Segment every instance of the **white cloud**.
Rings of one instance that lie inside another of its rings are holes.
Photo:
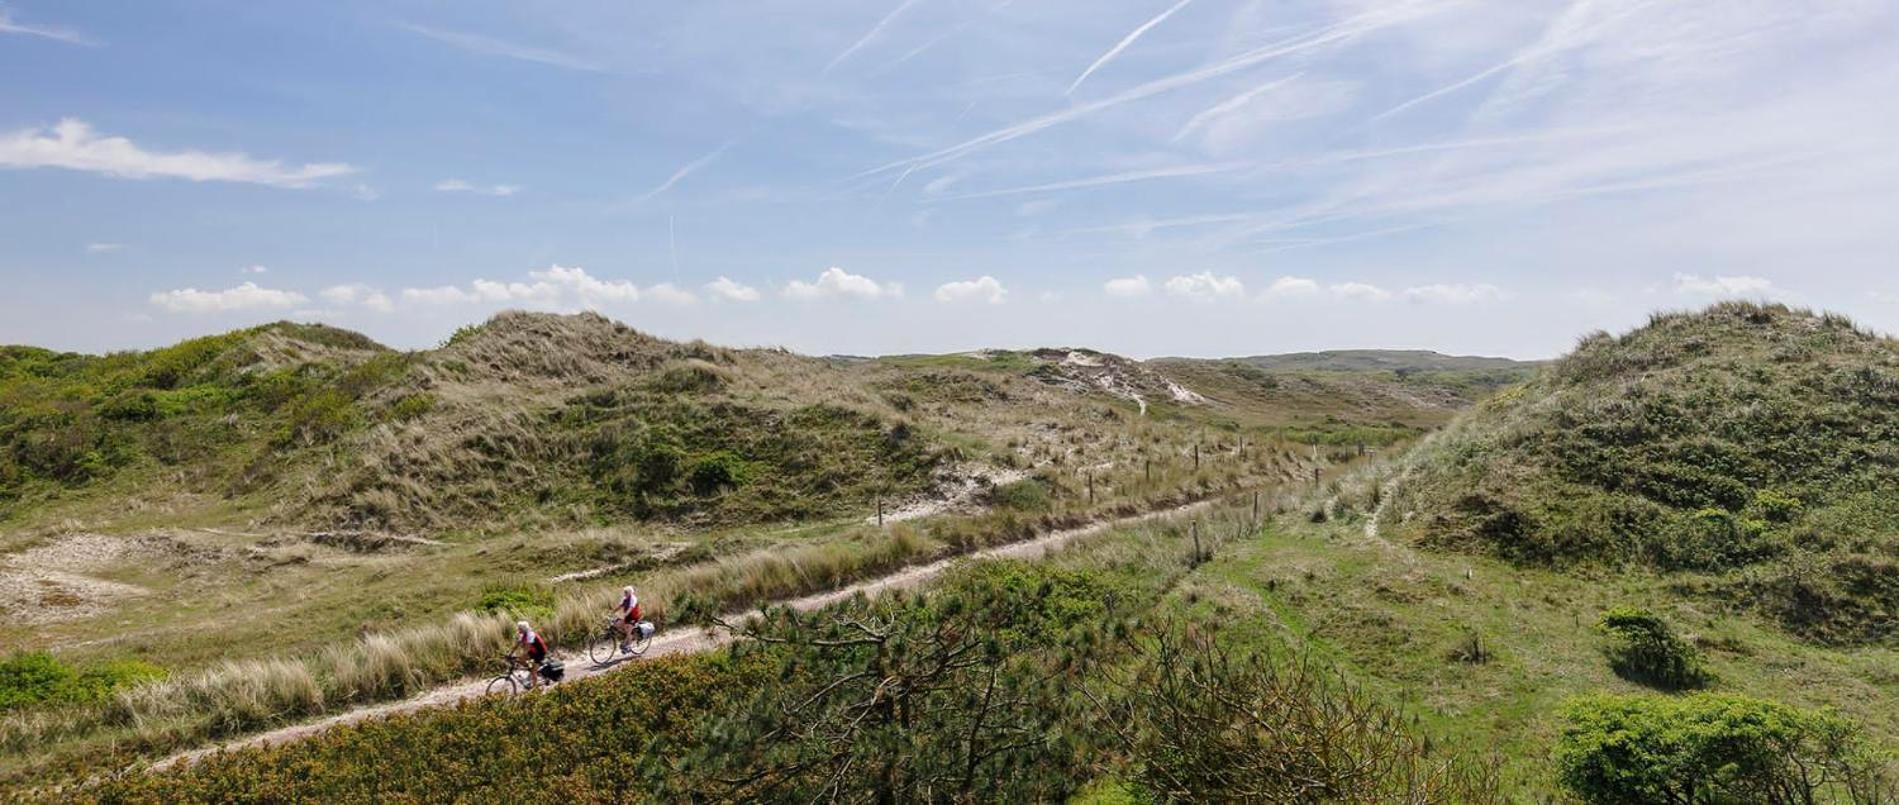
[[[307,188],[322,180],[354,173],[357,169],[345,163],[313,163],[290,167],[277,160],[260,160],[241,153],[211,153],[199,151],[154,152],[146,150],[124,137],[101,137],[84,121],[67,118],[50,130],[31,128],[0,136],[0,168],[33,168],[52,167],[91,172],[127,179],[177,178],[195,181],[223,181],[291,188]]]
[[[124,244],[109,242],[93,242],[85,245],[84,250],[89,254],[100,254],[118,252],[125,248]]]
[[[42,25],[32,25],[15,22],[4,8],[0,8],[0,34],[13,34],[38,37],[70,44],[86,46],[95,46],[100,43],[81,33],[64,27]]]
[[[1393,294],[1377,286],[1360,282],[1346,282],[1332,285],[1328,289],[1333,295],[1345,299],[1360,301],[1381,301],[1388,300]]]
[[[1217,276],[1210,272],[1202,272],[1192,275],[1175,276],[1167,280],[1164,287],[1168,294],[1204,301],[1220,298],[1240,298],[1245,296],[1244,284],[1237,278],[1232,276]]]
[[[630,281],[599,279],[582,268],[551,265],[547,268],[528,272],[529,282],[475,279],[466,287],[452,285],[429,288],[411,288],[403,290],[400,295],[404,301],[435,305],[482,303],[513,304],[542,309],[589,309],[609,304],[648,301],[678,305],[695,304],[698,300],[697,294],[670,283],[662,283],[642,288]],[[710,291],[720,295],[718,282],[707,285]],[[749,289],[732,282],[735,292]]]
[[[1315,295],[1320,289],[1319,284],[1312,279],[1292,276],[1282,276],[1272,282],[1263,293],[1262,298],[1273,299]]]
[[[760,293],[756,288],[736,282],[724,276],[719,277],[705,286],[706,291],[716,299],[737,302],[754,302],[760,299]]]
[[[1707,278],[1692,274],[1675,274],[1675,291],[1683,294],[1717,296],[1762,296],[1779,292],[1769,279],[1751,276],[1718,276]]]
[[[455,286],[450,285],[430,288],[408,288],[401,291],[400,295],[403,300],[427,304],[458,304],[478,301],[478,297]]]
[[[999,281],[988,275],[984,275],[974,280],[956,281],[943,284],[936,289],[934,297],[938,302],[984,301],[991,304],[998,304],[1004,301],[1007,291]]]
[[[458,178],[450,178],[439,182],[434,186],[435,190],[443,192],[461,192],[499,197],[511,196],[521,190],[520,185],[498,184],[487,186],[480,186]]]
[[[1456,284],[1434,284],[1407,288],[1403,295],[1409,300],[1414,302],[1448,304],[1468,304],[1498,301],[1506,296],[1497,286],[1485,283],[1469,284],[1458,283]]]
[[[1112,279],[1104,283],[1103,289],[1110,296],[1128,298],[1148,295],[1151,290],[1151,285],[1148,279],[1143,275],[1137,275],[1133,277]]]
[[[643,291],[644,297],[659,302],[675,305],[689,305],[697,303],[698,299],[696,295],[687,290],[679,288],[671,283],[661,283],[646,287]]]
[[[838,267],[831,267],[824,270],[815,283],[792,280],[785,288],[784,295],[789,298],[803,300],[844,297],[848,297],[866,300],[902,296],[902,287],[896,283],[881,284],[867,277],[850,273]]]
[[[548,269],[530,272],[530,276],[541,281],[534,284],[535,293],[540,294],[542,286],[559,286],[570,291],[579,297],[582,302],[590,305],[605,302],[638,301],[641,297],[641,291],[633,283],[626,281],[605,281],[594,278],[581,268],[568,268],[552,264]]]
[[[308,300],[301,293],[263,288],[248,280],[236,287],[220,291],[205,291],[189,288],[154,293],[149,297],[152,304],[174,313],[209,313],[269,308],[291,308]]]
[[[240,273],[253,274],[262,274],[267,273],[269,269],[265,266],[261,265],[251,265],[242,269]]]
[[[337,305],[359,305],[367,309],[381,313],[391,312],[394,307],[392,300],[382,292],[360,283],[353,283],[326,288],[319,292],[320,298]]]

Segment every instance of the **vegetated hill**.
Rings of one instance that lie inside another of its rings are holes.
[[[1447,355],[1429,350],[1396,350],[1356,349],[1262,355],[1231,358],[1270,371],[1383,372],[1469,372],[1500,371],[1515,372],[1525,377],[1543,362],[1518,360],[1496,357]]]
[[[388,350],[355,333],[281,322],[146,352],[94,357],[9,347],[0,361],[0,518],[41,504],[122,497],[176,509],[203,508],[207,499],[283,522],[393,529],[452,528],[501,517],[579,520],[616,516],[746,520],[819,514],[842,498],[902,493],[926,486],[944,451],[898,418],[889,406],[820,361],[773,350],[736,350],[656,339],[595,315],[504,313],[483,326],[466,328],[439,349],[405,353]]]
[[[1142,466],[1160,451],[1189,452],[1209,425],[1231,434],[1277,421],[1270,398],[1217,405],[1141,362],[1082,349],[850,360],[812,358],[774,349],[731,349],[655,338],[600,316],[507,313],[458,332],[438,349],[391,351],[354,332],[280,322],[153,350],[91,357],[13,346],[0,354],[0,520],[15,527],[71,520],[90,528],[241,524],[404,532],[531,530],[632,520],[711,526],[829,516],[967,481],[966,464],[1030,472],[1086,460],[1096,478],[1109,466]],[[1323,427],[1294,434],[1263,432],[1226,437],[1234,445],[1291,437],[1314,442]],[[1139,420],[1165,430],[1134,435],[1127,426]]]
[[[1645,326],[1620,336],[1595,333],[1528,383],[1482,404],[1417,451],[1395,507],[1411,533],[1430,544],[1490,551],[1522,562],[1642,566],[1680,574],[1678,584],[1759,609],[1802,636],[1830,642],[1891,641],[1899,620],[1899,350],[1899,343],[1859,328],[1843,317],[1747,303],[1723,303],[1700,312],[1658,314]]]

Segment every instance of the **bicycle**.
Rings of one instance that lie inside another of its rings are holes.
[[[621,619],[617,617],[608,618],[602,632],[588,643],[587,652],[590,660],[596,665],[604,665],[614,660],[623,650],[629,657],[641,657],[648,649],[652,641],[652,633],[636,625],[631,639],[627,640],[619,629]]]
[[[533,678],[530,672],[532,660],[508,655],[504,655],[501,659],[508,663],[508,670],[490,681],[486,689],[488,695],[506,694],[511,695],[524,688],[532,689]],[[543,679],[543,685],[552,683]]]

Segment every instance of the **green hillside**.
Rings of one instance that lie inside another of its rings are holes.
[[[1242,357],[1232,359],[1270,371],[1385,372],[1465,372],[1498,371],[1527,374],[1541,362],[1496,357],[1447,355],[1429,350],[1398,350],[1356,349],[1274,354]]]
[[[1893,641],[1899,629],[1899,379],[1899,343],[1857,327],[1845,318],[1773,306],[1726,302],[1701,312],[1657,314],[1647,325],[1620,336],[1594,334],[1527,383],[1483,403],[1416,453],[1387,518],[1416,539],[1435,546],[1490,552],[1518,562],[1563,566],[1639,567],[1677,575],[1677,584],[1738,607],[1754,608],[1808,639],[1845,643]]]

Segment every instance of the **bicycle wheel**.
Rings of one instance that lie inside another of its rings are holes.
[[[494,678],[488,685],[486,691],[488,695],[511,695],[519,691],[519,683],[512,672]]]
[[[651,635],[642,634],[631,643],[631,656],[642,656],[648,649],[653,639]]]
[[[596,665],[603,665],[613,660],[619,647],[619,636],[616,630],[610,627],[594,638],[588,643],[587,650],[589,659]]]

